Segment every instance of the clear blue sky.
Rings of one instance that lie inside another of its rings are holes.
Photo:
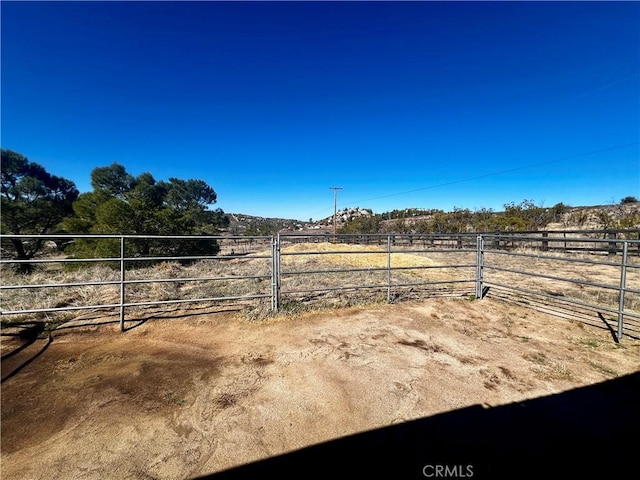
[[[574,206],[612,203],[628,195],[640,197],[640,2],[632,2],[160,2],[1,2],[1,147],[18,151],[57,175],[73,180],[81,192],[90,190],[90,170],[117,161],[135,175],[148,171],[157,179],[203,179],[219,193],[217,206],[226,212],[309,220],[333,214],[333,186],[339,186],[338,208],[359,206],[381,212],[398,208],[502,208],[504,203],[528,199],[546,207],[561,202]]]

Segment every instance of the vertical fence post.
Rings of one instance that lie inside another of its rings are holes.
[[[616,239],[616,232],[614,231],[608,231],[607,233],[607,237],[614,240],[613,242],[609,242],[609,246],[608,255],[616,255],[617,251],[617,245],[615,241]]]
[[[278,234],[272,237],[272,312],[278,312],[280,305],[280,279],[281,275],[280,268],[280,235]]]
[[[477,236],[477,240],[476,275],[476,299],[482,299],[483,293],[483,277],[484,255],[484,240],[483,236],[479,235]]]
[[[125,254],[125,237],[121,235],[120,240],[120,328],[121,332],[124,332],[125,310],[125,260],[124,262]]]
[[[388,235],[387,238],[387,303],[391,303],[391,235]]]
[[[272,235],[270,244],[271,266],[271,308],[272,312],[276,312],[275,288],[275,279],[276,275],[275,270],[276,272],[275,263],[275,237],[276,236]]]
[[[621,269],[620,288],[619,299],[618,322],[618,339],[619,341],[623,338],[624,320],[625,299],[626,277],[626,270],[628,258],[628,242],[624,240],[623,247]]]
[[[495,250],[499,250],[500,248],[500,241],[498,236],[499,234],[499,232],[495,232],[495,235],[493,243],[493,247]]]

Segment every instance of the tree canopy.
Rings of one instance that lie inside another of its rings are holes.
[[[561,220],[568,207],[561,202],[549,208],[538,206],[531,200],[524,200],[517,204],[513,202],[504,205],[504,211],[496,212],[491,209],[484,208],[473,211],[466,208],[455,207],[450,212],[434,209],[411,209],[395,210],[379,214],[373,215],[365,220],[359,218],[350,220],[340,228],[340,233],[457,233],[538,230],[545,227],[551,222],[557,222]]]
[[[155,180],[151,173],[146,172],[136,177],[128,173],[123,165],[114,162],[111,166],[95,168],[91,174],[92,191],[81,194],[73,204],[74,216],[65,222],[65,229],[70,233],[160,235],[215,235],[219,228],[228,224],[228,219],[221,210],[211,210],[207,208],[216,202],[217,196],[213,188],[201,180],[170,178],[168,182]],[[214,240],[167,240],[135,239],[127,242],[127,256],[216,254],[220,249]],[[119,254],[119,244],[111,240],[79,240],[72,249],[72,253],[81,257],[96,255],[113,256]]]
[[[59,232],[61,221],[73,214],[72,205],[79,193],[72,181],[49,173],[41,165],[30,161],[23,155],[11,150],[1,149],[1,156],[1,230],[3,234],[46,234]],[[42,248],[42,240],[29,241],[13,238],[10,242],[3,242],[3,248],[8,250],[17,259],[32,259]]]

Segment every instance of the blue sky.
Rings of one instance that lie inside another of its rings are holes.
[[[148,171],[158,180],[171,177],[203,179],[219,193],[216,206],[227,212],[307,220],[328,217],[333,213],[333,186],[339,186],[338,208],[358,206],[380,212],[403,208],[501,208],[505,203],[527,199],[548,207],[560,202],[574,206],[612,203],[627,195],[640,196],[640,2],[88,2],[1,2],[1,147],[18,151],[56,175],[72,179],[81,191],[89,191],[92,168],[121,162],[134,176]]]

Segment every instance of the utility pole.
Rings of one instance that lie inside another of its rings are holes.
[[[342,187],[330,187],[328,188],[334,190],[334,226],[333,230],[334,236],[334,244],[337,240],[336,234],[337,232],[337,191],[342,189]]]

